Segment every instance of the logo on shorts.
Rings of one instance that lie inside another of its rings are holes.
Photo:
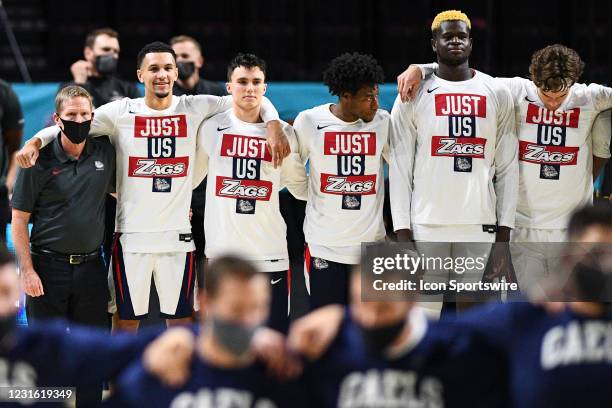
[[[101,171],[99,170],[104,170],[104,163],[100,161],[95,161],[94,163],[96,170]]]
[[[271,279],[271,284],[274,285],[278,283],[283,279],[281,278],[277,278],[279,279],[274,280],[276,279]]]
[[[319,269],[319,270],[323,269],[327,269],[329,266],[328,262],[325,260],[324,259],[315,257],[314,259],[313,257],[313,265],[315,269]]]

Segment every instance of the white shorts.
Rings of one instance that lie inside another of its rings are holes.
[[[416,246],[419,253],[431,258],[469,258],[485,257],[485,267],[488,259],[492,244],[495,240],[496,233],[484,231],[482,225],[431,225],[415,224],[412,231],[416,242]],[[481,280],[484,273],[484,268],[475,268],[462,273],[438,268],[437,265],[426,270],[423,280],[429,283],[448,283],[451,278],[459,282],[473,283]],[[423,294],[418,304],[430,319],[435,319],[439,318],[444,298],[443,294]]]
[[[109,269],[109,284],[111,291],[111,301],[109,305],[109,313],[118,310],[120,319],[125,320],[139,320],[145,318],[149,311],[149,300],[151,280],[153,278],[160,302],[160,316],[167,319],[190,317],[193,313],[193,300],[196,270],[195,265],[195,252],[142,253],[124,252],[119,239],[114,239],[111,262]]]
[[[561,264],[561,245],[559,244],[567,240],[567,229],[536,229],[532,228],[516,227],[511,234],[511,252],[512,260],[519,286],[521,291],[532,296],[538,296],[544,294],[542,287],[545,283],[545,279],[553,278],[553,274],[559,273]]]

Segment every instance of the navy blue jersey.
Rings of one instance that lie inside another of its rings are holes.
[[[18,387],[73,387],[77,385],[88,385],[98,383],[115,377],[121,369],[127,366],[129,362],[137,358],[147,344],[161,332],[162,328],[154,328],[143,331],[138,335],[126,334],[111,336],[106,332],[98,329],[71,326],[69,334],[66,330],[66,323],[62,321],[39,322],[30,327],[18,327],[10,347],[0,353],[0,385]]]
[[[411,317],[411,342],[401,354],[385,358],[372,355],[366,348],[359,327],[346,315],[337,338],[320,360],[310,366],[305,373],[315,407],[371,408],[384,407],[417,407],[421,408],[448,407],[504,407],[506,402],[504,369],[490,369],[503,365],[502,357],[465,331],[442,323],[427,322],[423,314],[413,310]]]
[[[557,315],[546,312],[543,308],[526,303],[508,303],[491,305],[466,313],[458,318],[457,323],[473,328],[478,334],[507,355],[509,368],[510,390],[513,406],[522,408],[537,407],[612,407],[612,387],[609,382],[612,377],[612,313],[598,319],[580,316],[569,310]]]
[[[280,382],[268,374],[264,366],[258,363],[242,368],[228,369],[216,367],[205,361],[200,357],[194,357],[190,368],[191,374],[187,384],[177,389],[168,387],[162,384],[145,370],[141,361],[134,362],[119,376],[116,395],[107,404],[108,406],[125,407],[222,408],[274,408],[286,407],[297,408],[315,406],[309,404],[303,388],[296,382]]]

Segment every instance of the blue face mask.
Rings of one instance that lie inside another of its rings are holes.
[[[250,349],[251,341],[258,326],[247,326],[243,324],[230,321],[216,317],[211,317],[211,327],[214,335],[222,346],[228,351],[238,357],[245,355]]]

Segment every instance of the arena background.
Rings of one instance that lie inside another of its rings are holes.
[[[299,111],[333,100],[321,82],[321,73],[330,59],[348,50],[371,53],[384,68],[387,84],[381,88],[381,107],[390,110],[395,96],[395,78],[410,62],[429,62],[435,58],[430,46],[430,24],[435,13],[448,8],[459,8],[471,17],[474,42],[471,66],[495,76],[526,76],[531,54],[536,50],[552,43],[561,43],[576,49],[586,63],[583,82],[608,83],[612,26],[610,3],[596,0],[535,1],[531,0],[498,1],[490,0],[451,1],[349,0],[322,1],[318,0],[225,0],[216,2],[196,0],[79,0],[0,0],[7,18],[0,19],[0,77],[12,83],[23,107],[26,120],[24,141],[48,123],[53,109],[53,99],[59,83],[70,80],[70,64],[82,58],[85,35],[93,29],[108,26],[119,31],[121,48],[119,71],[121,78],[135,81],[135,56],[143,45],[154,40],[166,41],[174,35],[185,34],[195,37],[202,44],[205,63],[202,75],[206,79],[224,81],[227,62],[239,51],[256,53],[268,62],[268,95],[277,107],[283,119],[292,121]],[[294,312],[303,310],[304,290],[300,255],[303,242],[301,234],[304,205],[288,195],[282,195],[283,210],[290,232],[288,239],[292,254]],[[32,82],[21,71],[6,32],[7,22],[17,41]],[[611,177],[605,177],[604,184],[612,184]],[[609,194],[609,188],[604,187],[603,194]]]

